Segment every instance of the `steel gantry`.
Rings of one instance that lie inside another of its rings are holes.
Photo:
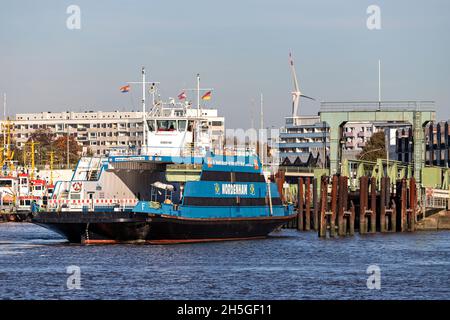
[[[343,127],[347,122],[383,122],[404,123],[412,126],[414,137],[414,177],[418,183],[421,179],[421,171],[424,166],[425,161],[424,126],[430,121],[435,121],[434,102],[428,101],[387,101],[377,102],[321,102],[320,120],[326,122],[330,128],[330,175],[341,173],[343,165],[342,154],[340,145]]]

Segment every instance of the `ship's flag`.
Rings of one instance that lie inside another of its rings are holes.
[[[205,93],[201,98],[203,100],[211,100],[211,91],[209,91]]]
[[[130,88],[130,86],[128,85],[124,86],[123,85],[120,89],[120,90],[122,93],[126,93],[129,92]]]
[[[178,99],[181,100],[183,100],[187,98],[186,94],[184,91],[182,92],[178,95]]]

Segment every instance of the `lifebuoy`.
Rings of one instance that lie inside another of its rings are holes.
[[[82,183],[80,182],[74,182],[72,185],[72,190],[75,192],[80,192],[82,188]]]

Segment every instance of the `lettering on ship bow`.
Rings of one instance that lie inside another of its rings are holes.
[[[247,195],[248,193],[248,186],[245,184],[222,184],[222,194],[225,195]]]

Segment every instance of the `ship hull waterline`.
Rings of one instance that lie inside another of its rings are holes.
[[[41,212],[34,215],[32,223],[54,231],[67,239],[70,243],[93,244],[139,243],[158,244],[168,244],[225,241],[259,239],[265,238],[272,232],[295,218],[296,214],[285,216],[253,217],[247,218],[206,218],[197,219],[163,215],[120,212],[107,212],[103,213],[95,212]]]

